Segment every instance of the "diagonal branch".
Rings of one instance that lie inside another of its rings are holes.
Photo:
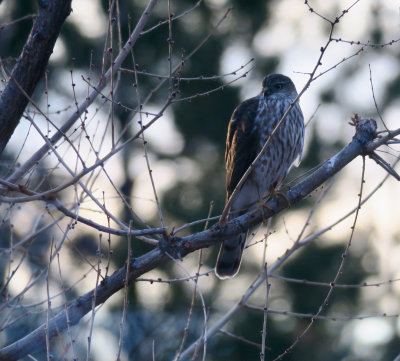
[[[51,1],[38,1],[39,7],[39,14],[33,26],[28,39],[13,69],[6,87],[2,93],[0,99],[0,154],[1,154],[18,124],[21,117],[28,103],[28,99],[19,89],[17,85],[18,83],[30,97],[32,95],[39,81],[43,75],[54,46],[64,22],[71,11],[71,0],[53,0]]]
[[[132,282],[141,275],[155,268],[170,259],[168,254],[177,258],[181,258],[199,249],[208,247],[222,240],[243,232],[255,225],[289,207],[288,200],[292,205],[300,201],[320,186],[328,179],[337,173],[359,155],[364,155],[371,145],[376,134],[376,121],[368,119],[360,119],[356,125],[356,134],[348,145],[300,183],[287,191],[284,196],[268,201],[268,208],[258,212],[243,215],[228,222],[224,225],[217,223],[210,229],[180,238],[174,237],[161,243],[160,246],[137,258],[132,259],[129,269],[128,280]],[[95,306],[102,304],[110,297],[124,287],[127,267],[123,267],[112,275],[105,279],[97,288],[72,301],[67,308],[62,310],[48,322],[48,328],[45,323],[21,339],[0,350],[0,359],[6,361],[17,360],[29,353],[45,348],[47,334],[50,340],[69,326],[77,324],[83,316],[92,310],[93,297],[96,293]],[[212,326],[207,332],[207,338],[217,332],[224,324]],[[181,355],[182,360],[190,354],[191,346]]]
[[[386,171],[391,175],[397,180],[400,181],[400,176],[388,162],[387,162],[375,152],[373,152],[369,154],[369,157],[372,159]]]

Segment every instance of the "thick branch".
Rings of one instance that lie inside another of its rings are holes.
[[[208,230],[190,235],[182,238],[174,237],[153,250],[138,258],[132,260],[129,269],[129,281],[131,282],[141,275],[170,259],[166,253],[171,254],[176,257],[182,257],[198,249],[209,247],[219,241],[240,233],[281,211],[289,206],[287,199],[293,205],[304,198],[320,186],[328,179],[337,173],[355,158],[364,153],[375,137],[376,131],[376,124],[374,120],[362,119],[357,124],[356,133],[351,142],[341,151],[326,162],[317,170],[300,183],[286,192],[284,197],[270,200],[267,205],[272,209],[241,216],[228,222],[224,225],[216,224]],[[45,323],[23,338],[0,350],[0,359],[8,361],[16,360],[31,352],[45,348],[46,331],[50,339],[67,328],[67,322],[66,311],[71,325],[77,324],[82,317],[92,310],[92,302],[95,292],[93,290],[73,301],[68,307],[67,311],[63,310],[50,320],[47,332]],[[95,305],[102,304],[111,296],[123,288],[126,276],[126,268],[122,268],[102,282],[96,291]]]
[[[59,34],[64,21],[71,11],[71,0],[52,0],[50,1],[38,1],[39,5],[39,14],[33,26],[28,39],[13,69],[9,80],[0,98],[0,154],[1,154],[15,129],[28,103],[28,100],[15,83],[18,83],[30,97],[43,75],[54,46]]]

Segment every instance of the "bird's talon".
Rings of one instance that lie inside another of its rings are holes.
[[[290,188],[288,187],[284,187],[284,188],[277,190],[272,190],[270,194],[272,196],[270,197],[276,198],[283,197],[286,201],[288,205],[288,207],[291,207],[291,203],[287,196],[286,195],[286,191]]]

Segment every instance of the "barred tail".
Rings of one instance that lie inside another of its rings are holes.
[[[242,233],[234,238],[223,241],[220,249],[219,254],[217,259],[215,272],[217,276],[221,279],[231,278],[235,276],[239,269],[241,262],[243,250],[245,243],[246,237],[246,233]]]

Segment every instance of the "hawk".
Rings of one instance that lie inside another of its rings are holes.
[[[286,117],[271,137],[271,134],[297,95],[295,86],[289,77],[279,74],[270,74],[263,79],[262,86],[262,92],[257,96],[244,101],[234,110],[229,123],[227,136],[225,158],[227,175],[226,173],[227,202],[243,175],[260,152],[269,137],[268,145],[232,201],[230,211],[230,218],[241,215],[254,208],[274,190],[279,188],[292,165],[300,162],[302,154],[304,141],[304,123],[303,114],[297,101]],[[216,265],[216,274],[220,279],[230,278],[236,275],[239,269],[247,233],[243,233],[222,242]]]

